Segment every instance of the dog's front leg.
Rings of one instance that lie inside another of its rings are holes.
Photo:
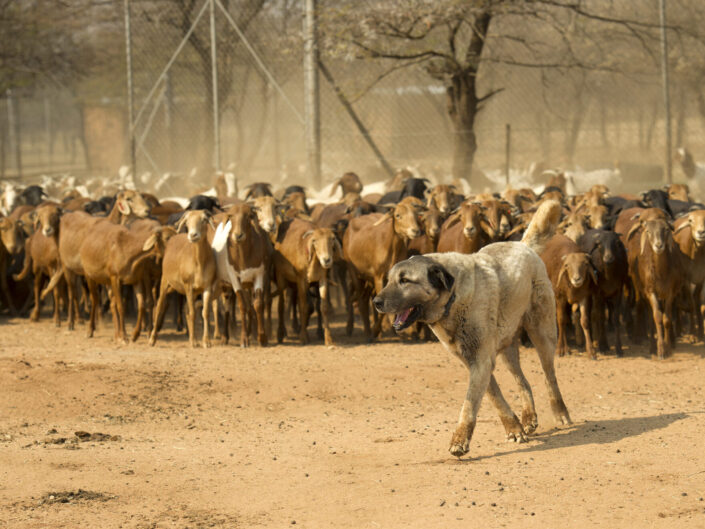
[[[458,424],[451,440],[450,453],[458,458],[468,453],[469,445],[476,423],[477,414],[482,398],[488,387],[494,365],[494,350],[480,350],[462,354],[470,372],[469,384],[464,403],[461,410]]]

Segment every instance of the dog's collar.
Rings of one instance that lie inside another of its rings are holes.
[[[450,297],[444,308],[443,317],[444,318],[446,318],[449,314],[452,305],[456,298],[455,292],[453,292]]]

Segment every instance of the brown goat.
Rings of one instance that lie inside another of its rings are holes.
[[[195,299],[198,294],[202,294],[203,310],[202,309],[203,325],[202,347],[206,348],[210,346],[210,339],[208,331],[211,293],[216,276],[215,258],[207,236],[207,225],[212,222],[210,212],[203,210],[192,210],[185,213],[177,226],[177,233],[185,226],[187,234],[178,234],[170,238],[166,245],[162,262],[162,274],[159,298],[155,312],[155,321],[149,341],[150,346],[155,345],[158,333],[163,322],[167,296],[170,292],[175,291],[186,296],[188,309],[187,320],[190,346],[195,348]]]
[[[556,301],[558,333],[557,354],[562,357],[567,351],[566,320],[567,311],[575,304],[579,304],[580,312],[580,323],[584,334],[587,354],[592,358],[596,358],[592,343],[590,314],[591,308],[591,280],[593,285],[597,285],[597,276],[587,253],[582,252],[575,242],[560,234],[556,234],[549,241],[541,254],[541,258],[545,265],[555,293]]]
[[[470,202],[466,200],[455,213],[451,214],[442,225],[437,246],[437,252],[446,252],[473,253],[489,243],[491,239],[488,233],[489,225],[484,215],[484,210],[480,204]]]
[[[353,293],[357,300],[365,334],[369,342],[381,332],[381,318],[377,320],[373,334],[370,329],[369,316],[369,303],[371,291],[380,292],[384,285],[385,274],[393,265],[407,257],[406,243],[422,234],[418,214],[422,207],[415,203],[413,197],[407,197],[383,215],[371,214],[351,219],[343,238],[343,255],[348,267],[352,288],[352,292],[348,299],[348,318],[346,331],[349,336],[353,329]]]
[[[631,280],[643,299],[650,304],[653,319],[656,329],[656,340],[651,339],[651,349],[661,360],[670,352],[671,343],[675,341],[672,326],[672,306],[675,295],[679,292],[682,282],[682,256],[674,240],[670,223],[666,220],[660,218],[649,220],[642,219],[633,225],[627,235],[627,250]]]
[[[25,259],[23,269],[14,279],[21,280],[28,277],[30,270],[33,274],[34,307],[30,315],[30,321],[39,321],[41,306],[40,291],[45,278],[50,278],[61,269],[58,250],[58,239],[61,210],[58,206],[51,204],[47,205],[41,205],[33,211],[32,216],[34,231],[25,244]],[[57,285],[53,290],[54,322],[57,328],[60,324],[59,301],[62,284]]]
[[[353,172],[346,172],[337,180],[331,188],[330,196],[334,195],[338,187],[340,187],[343,195],[344,196],[351,193],[358,194],[362,193],[363,185],[358,175]]]
[[[283,225],[276,244],[273,259],[279,293],[277,342],[281,343],[286,333],[284,325],[285,289],[291,284],[296,286],[300,320],[300,341],[305,344],[309,341],[307,329],[309,313],[308,300],[308,291],[310,283],[318,283],[321,309],[319,316],[319,331],[323,326],[323,333],[326,345],[333,345],[329,324],[329,271],[332,267],[336,258],[341,259],[342,250],[334,232],[328,228],[318,228],[312,223],[297,218]]]
[[[699,340],[703,340],[703,317],[700,300],[705,280],[705,210],[695,210],[675,222],[674,238],[683,256],[682,261],[684,277],[687,286],[691,283],[695,289],[691,292],[689,288],[684,289],[689,300],[691,311],[691,331]]]
[[[13,256],[20,252],[22,248],[21,235],[21,227],[18,221],[8,218],[0,218],[0,288],[3,297],[12,315],[16,315],[17,312],[11,297],[7,280],[7,271]]]
[[[429,208],[434,207],[443,215],[447,215],[454,209],[459,206],[463,199],[461,195],[456,192],[455,186],[451,185],[444,185],[440,184],[433,187],[427,195],[427,205]]]

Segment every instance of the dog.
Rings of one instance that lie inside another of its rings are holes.
[[[393,326],[399,332],[417,321],[427,323],[446,349],[460,359],[470,371],[469,384],[457,427],[451,439],[450,453],[457,457],[467,455],[482,397],[487,392],[498,411],[509,440],[525,442],[538,425],[532,392],[519,364],[518,341],[520,330],[524,328],[537,350],[546,378],[552,411],[558,423],[570,424],[571,420],[558,386],[554,366],[554,355],[557,340],[556,309],[554,293],[544,265],[538,254],[553,235],[561,215],[561,206],[556,200],[546,200],[538,209],[520,242],[502,242],[491,244],[474,254],[440,253],[415,256],[398,263],[389,271],[387,284],[372,301],[379,312],[395,314]],[[523,402],[522,421],[518,419],[504,398],[492,373],[498,354],[505,359],[509,369],[519,383]]]

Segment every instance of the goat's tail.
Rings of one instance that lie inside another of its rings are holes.
[[[63,271],[60,265],[50,279],[49,284],[42,290],[40,298],[43,301],[49,293],[55,288],[63,276]],[[68,286],[71,288],[71,285]]]
[[[557,226],[560,220],[562,210],[559,202],[555,200],[547,200],[541,204],[532,219],[521,241],[528,246],[538,254],[542,252],[547,242],[554,234]]]

